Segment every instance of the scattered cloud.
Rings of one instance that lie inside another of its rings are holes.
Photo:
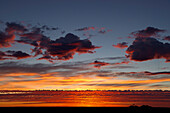
[[[102,34],[106,34],[108,32],[113,31],[110,29],[106,30],[105,28],[100,28],[98,31],[98,33]]]
[[[75,29],[75,31],[83,31],[94,30],[97,28],[93,27],[82,27],[84,28]]]
[[[20,24],[14,23],[16,22],[10,22],[12,23],[7,22],[6,24],[7,28],[5,30],[8,34],[21,33],[26,32],[24,31],[28,31],[25,26],[24,26]]]
[[[90,63],[90,65],[94,65],[95,68],[101,68],[103,66],[111,65],[109,63],[98,61],[97,60],[92,63]]]
[[[91,30],[96,32],[97,33],[101,34],[105,34],[113,30],[109,29],[104,28],[106,27],[84,27],[82,28],[77,29],[74,31],[82,31],[86,32],[82,35],[85,36],[88,38],[88,39],[94,36],[96,36],[96,34],[94,35],[88,32],[92,31]]]
[[[31,32],[33,33],[23,34],[22,36],[19,41],[18,39],[17,42],[22,43],[29,44],[36,47],[33,50],[32,48],[32,52],[35,53],[35,56],[42,54],[42,50],[45,50],[44,56],[40,58],[37,60],[46,59],[49,61],[56,60],[66,60],[73,59],[73,57],[75,54],[76,53],[82,54],[83,53],[94,53],[94,49],[100,48],[102,47],[92,45],[92,43],[90,40],[86,39],[82,40],[77,36],[73,34],[69,33],[64,37],[60,37],[60,38],[55,40],[51,40],[51,39],[38,32]],[[56,57],[58,58],[55,58]]]
[[[159,37],[159,33],[162,33],[166,31],[166,30],[161,29],[153,27],[147,27],[147,28],[143,30],[139,30],[131,33],[132,34],[129,34],[134,36],[134,38],[139,37],[154,37],[152,36],[156,37]]]
[[[20,59],[23,59],[32,57],[32,56],[24,52],[20,51],[13,51],[9,50],[5,52],[0,51],[0,60],[13,60],[18,59],[16,60]]]
[[[85,33],[82,35],[87,37],[87,39],[90,39],[92,37],[97,36],[89,33]]]
[[[39,26],[27,27],[27,28],[23,25],[12,22],[11,23],[7,22],[6,25],[5,31],[4,32],[0,32],[0,46],[1,48],[6,47],[11,47],[11,44],[16,42],[18,43],[27,44],[32,46],[35,48],[31,48],[32,52],[33,53],[34,53],[33,57],[35,57],[41,55],[43,55],[41,57],[36,60],[40,60],[44,59],[50,61],[48,62],[52,62],[55,60],[66,60],[73,59],[73,58],[76,53],[80,54],[87,53],[95,53],[94,49],[101,48],[101,46],[97,46],[93,45],[91,41],[88,39],[81,40],[80,37],[77,36],[71,33],[66,34],[65,37],[59,37],[61,38],[55,40],[51,40],[50,37],[48,37],[43,34],[45,29],[46,30],[49,31],[53,30],[57,30],[60,28],[56,27],[50,27],[46,25],[41,26],[40,24]],[[13,50],[13,52],[9,50],[8,52],[4,53],[4,54],[8,53],[9,54],[14,54],[12,55],[7,55],[10,56],[14,56],[15,54],[15,58],[20,59],[24,58],[28,58],[30,55],[20,52],[22,51],[14,52]],[[77,30],[93,30],[96,28],[92,27],[85,27]],[[2,53],[1,56],[1,60],[5,60],[9,58],[2,58]],[[15,39],[15,35],[19,36],[19,39]],[[64,32],[66,31],[62,31],[62,34],[66,33]],[[20,56],[21,54],[26,56]]]
[[[112,45],[113,47],[123,49],[128,47],[127,43],[128,44],[127,42],[123,42],[121,43],[117,43],[117,45],[112,44],[114,45]]]

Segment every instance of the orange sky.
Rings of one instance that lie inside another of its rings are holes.
[[[80,74],[75,76],[70,77],[56,76],[59,74],[56,72],[52,72],[47,74],[31,73],[13,73],[4,75],[4,77],[1,77],[1,81],[6,81],[5,84],[2,84],[1,87],[2,90],[19,89],[27,90],[28,89],[61,89],[65,90],[69,89],[74,90],[74,89],[79,90],[84,90],[88,89],[93,90],[101,89],[103,90],[107,89],[109,90],[114,89],[118,90],[137,89],[159,89],[156,87],[157,88],[151,86],[157,84],[158,85],[162,83],[166,83],[170,81],[170,79],[168,78],[159,78],[151,79],[145,78],[141,79],[135,78],[129,78],[121,76],[109,77],[100,77],[95,75],[98,74],[94,72],[89,74],[91,75],[89,76],[86,75],[87,73],[83,73],[86,74],[84,75]],[[18,76],[23,76],[23,75],[27,76],[25,78],[17,77]],[[160,89],[167,89],[167,87],[163,88]],[[40,75],[37,77],[33,77],[37,75]],[[49,76],[52,75],[53,73],[53,76]]]

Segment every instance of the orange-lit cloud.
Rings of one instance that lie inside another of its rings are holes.
[[[55,40],[50,40],[49,38],[38,32],[33,32],[28,34],[26,35],[27,34],[22,35],[26,37],[21,37],[21,39],[19,40],[17,40],[17,42],[22,43],[29,44],[36,47],[33,50],[32,48],[32,52],[35,53],[35,56],[39,55],[43,55],[43,57],[41,57],[37,60],[45,59],[51,62],[52,61],[56,59],[57,60],[66,60],[73,59],[73,57],[75,54],[76,53],[94,53],[93,49],[101,48],[101,46],[94,46],[90,40],[86,39],[82,40],[77,36],[73,34],[69,33],[64,37],[59,37],[61,38]],[[45,50],[44,54],[43,52],[42,54],[42,50]]]
[[[169,62],[170,58],[170,44],[168,43],[163,43],[154,38],[146,37],[148,38],[138,37],[140,38],[136,38],[132,44],[133,45],[131,45],[127,48],[126,53],[128,54],[127,57],[128,57],[132,60],[137,61],[143,61],[155,59],[162,59],[160,58],[166,59],[166,62]]]
[[[15,35],[18,34],[23,33],[28,30],[23,26],[23,25],[15,23],[16,22],[10,22],[12,23],[7,22],[6,24],[6,28],[4,32],[0,31],[0,48],[7,47],[11,47],[11,44],[14,43]]]
[[[128,44],[129,43],[123,42],[121,43],[117,43],[117,45],[112,45],[113,47],[123,49],[128,47],[127,43]]]
[[[101,48],[101,46],[97,46],[93,45],[91,41],[88,39],[81,40],[80,37],[77,36],[71,33],[66,34],[65,37],[61,37],[58,39],[54,40],[50,39],[50,37],[45,36],[44,33],[45,30],[49,31],[53,30],[57,30],[60,28],[53,27],[49,27],[46,25],[41,26],[39,27],[35,26],[30,28],[31,27],[27,27],[27,29],[24,25],[13,22],[9,23],[10,22],[6,22],[6,27],[4,31],[2,32],[0,32],[0,48],[5,47],[11,47],[11,43],[12,44],[16,42],[18,43],[27,44],[33,46],[32,53],[34,53],[36,54],[32,56],[34,57],[42,55],[38,59],[38,60],[42,60],[44,59],[48,61],[52,62],[56,60],[68,60],[73,59],[75,54],[78,53],[78,54],[87,53],[95,53],[94,49]],[[88,27],[87,28],[83,28],[80,30],[95,30],[95,27]],[[17,55],[16,59],[29,58],[27,57],[18,57]],[[7,58],[3,58],[1,57],[0,59],[3,60],[7,60]],[[15,39],[16,36],[20,37],[18,38],[20,39]]]
[[[143,30],[139,30],[131,33],[132,36],[133,34],[134,38],[141,37],[159,37],[159,33],[165,32],[166,30],[161,29],[153,27],[147,27],[147,28]]]

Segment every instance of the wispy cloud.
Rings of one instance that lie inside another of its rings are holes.
[[[91,63],[90,64],[90,65],[94,65],[95,68],[99,68],[99,69],[103,66],[111,65],[109,63],[98,61],[97,60]]]
[[[93,30],[97,29],[94,27],[85,27],[81,28],[75,29],[75,31],[84,31]]]

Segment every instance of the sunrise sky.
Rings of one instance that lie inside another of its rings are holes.
[[[0,3],[0,84],[0,90],[25,89],[23,90],[41,89],[84,90],[89,89],[93,90],[98,89],[113,90],[142,89],[155,89],[170,90],[170,17],[170,0],[1,0]]]

